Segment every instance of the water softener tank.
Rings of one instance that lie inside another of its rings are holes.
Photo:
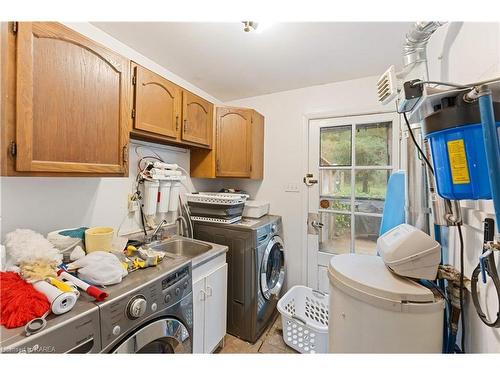
[[[458,95],[442,99],[441,104],[434,113],[425,118],[423,131],[430,144],[438,193],[441,197],[452,200],[471,199],[492,199],[490,183],[481,123],[479,106],[478,102],[468,103],[463,100],[463,92]],[[500,132],[500,103],[493,102],[497,132]]]

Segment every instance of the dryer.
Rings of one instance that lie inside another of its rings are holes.
[[[268,215],[258,219],[243,219],[240,223],[230,224],[199,222],[194,222],[194,238],[202,240],[228,246],[227,260],[228,266],[227,330],[228,333],[250,342],[256,342],[263,332],[274,319],[278,313],[276,308],[277,302],[282,293],[285,280],[285,246],[283,240],[281,216]]]

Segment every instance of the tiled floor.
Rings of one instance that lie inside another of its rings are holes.
[[[223,348],[216,351],[216,353],[229,354],[229,353],[236,354],[258,353],[277,354],[283,354],[298,353],[286,345],[283,340],[282,335],[281,318],[279,315],[274,323],[267,329],[255,344],[251,344],[231,335],[226,335],[225,340],[225,344]]]

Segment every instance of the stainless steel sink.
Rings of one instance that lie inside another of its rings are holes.
[[[176,239],[150,244],[149,248],[153,250],[164,252],[168,255],[177,256],[183,256],[189,258],[194,258],[212,249],[212,246],[207,244],[192,240],[180,238],[176,238]]]

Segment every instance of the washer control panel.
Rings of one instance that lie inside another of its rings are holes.
[[[103,349],[115,341],[117,341],[136,327],[141,325],[149,319],[160,315],[167,308],[174,305],[192,292],[191,265],[186,265],[160,278],[157,278],[143,285],[139,290],[135,290],[129,294],[125,294],[115,299],[100,304],[102,341],[102,345]]]

